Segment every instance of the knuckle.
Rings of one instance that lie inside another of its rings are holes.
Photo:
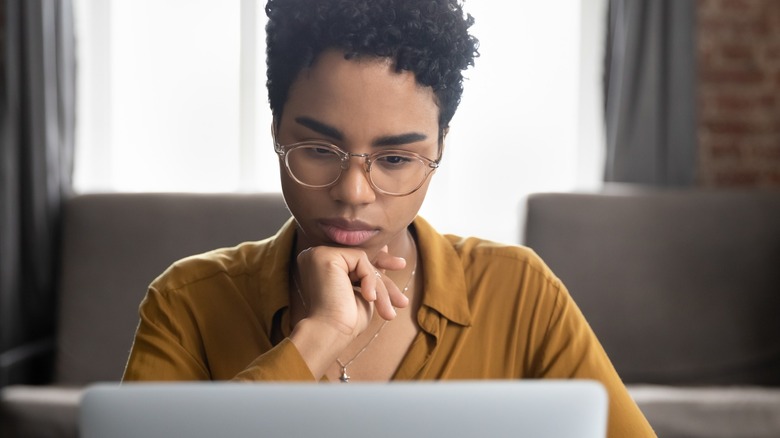
[[[305,250],[300,254],[307,254],[309,257],[314,258],[318,258],[322,257],[327,254],[329,249],[327,247],[319,246],[315,246],[317,247],[312,247]]]

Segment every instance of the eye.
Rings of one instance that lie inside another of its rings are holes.
[[[400,164],[411,161],[408,157],[398,155],[395,155],[391,156],[383,157],[383,160],[391,164]]]
[[[391,153],[393,154],[383,155],[376,158],[375,163],[380,166],[384,169],[391,170],[397,170],[408,167],[415,162],[418,161],[415,157],[409,155],[397,153]]]
[[[337,159],[339,158],[338,154],[334,150],[327,147],[315,145],[312,145],[301,148],[308,158],[313,159]]]

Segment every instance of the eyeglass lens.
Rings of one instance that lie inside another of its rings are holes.
[[[372,154],[369,170],[369,177],[373,185],[381,191],[392,194],[404,194],[414,191],[425,179],[431,169],[428,164],[413,154],[400,151],[389,151],[385,153]],[[319,145],[301,145],[287,151],[286,163],[292,175],[302,184],[314,187],[324,187],[336,182],[340,176],[343,168],[347,167],[349,163],[344,164],[342,156],[334,149]]]

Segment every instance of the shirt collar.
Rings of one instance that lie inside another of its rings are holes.
[[[449,320],[458,324],[466,326],[470,325],[472,318],[468,301],[466,281],[461,259],[448,238],[440,234],[426,221],[418,216],[413,223],[417,234],[419,250],[422,258],[424,278],[424,292],[422,305],[431,308]]]

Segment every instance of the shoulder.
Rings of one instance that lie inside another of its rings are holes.
[[[176,290],[190,285],[207,281],[216,277],[235,277],[250,274],[256,271],[261,266],[258,262],[263,251],[263,242],[246,242],[233,247],[221,248],[180,259],[171,265],[153,281],[152,287],[157,290]]]
[[[503,278],[516,278],[534,276],[542,280],[557,284],[561,282],[535,251],[525,246],[505,244],[474,237],[463,237],[451,235],[444,235],[461,260],[464,270],[497,275]]]
[[[221,248],[183,258],[175,262],[156,279],[155,283],[163,282],[171,288],[177,288],[193,282],[197,282],[218,275],[226,275],[230,276],[241,275],[247,272],[257,269],[253,262],[261,251],[263,246],[261,242],[246,242],[239,245],[227,248]]]
[[[489,259],[495,261],[506,260],[513,263],[527,264],[543,270],[547,268],[539,256],[530,248],[523,246],[500,243],[475,237],[463,237],[449,234],[443,236],[463,260],[471,262],[477,262],[483,259]]]
[[[557,301],[564,286],[555,274],[533,250],[524,246],[501,243],[475,237],[464,237],[447,234],[443,235],[438,233],[426,222],[418,219],[415,224],[421,247],[427,281],[426,287],[436,288],[443,284],[454,295],[461,291],[472,300],[488,297],[506,303],[522,299]]]
[[[294,225],[289,222],[274,236],[260,241],[245,242],[235,246],[216,249],[184,258],[175,262],[152,282],[151,288],[160,291],[172,291],[182,289],[191,289],[199,285],[206,287],[210,285],[225,286],[225,284],[244,283],[251,277],[253,283],[268,281],[269,277],[277,273],[284,272],[289,262],[289,257],[294,236]],[[244,284],[244,288],[249,286]]]
[[[471,283],[478,281],[482,283],[489,282],[500,282],[503,290],[510,286],[512,282],[527,282],[531,278],[539,282],[545,282],[556,287],[560,287],[560,281],[538,255],[531,249],[525,246],[500,243],[476,237],[465,237],[449,234],[440,234],[426,221],[419,217],[414,222],[420,243],[423,257],[430,262],[425,265],[426,272],[435,274],[437,280],[462,275],[454,271],[459,270],[466,276],[465,280]]]

